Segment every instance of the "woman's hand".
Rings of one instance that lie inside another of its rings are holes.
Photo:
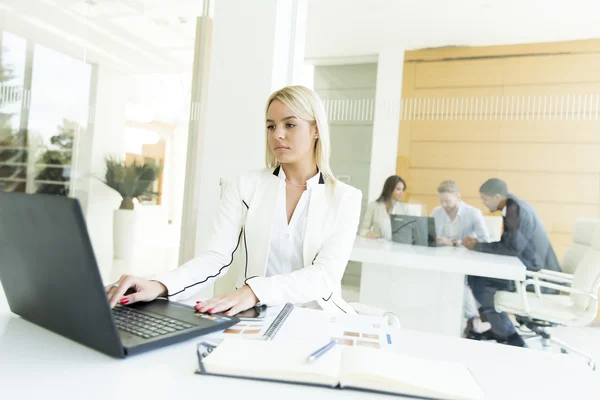
[[[373,239],[377,239],[382,237],[382,236],[374,232],[368,232],[366,235],[367,238]]]
[[[168,291],[166,287],[161,282],[148,280],[138,277],[127,275],[122,275],[118,281],[105,287],[105,291],[109,299],[110,307],[113,308],[118,302],[122,304],[131,304],[140,301],[151,301],[160,296],[166,296]],[[123,295],[131,288],[134,292],[126,296]]]
[[[218,313],[226,311],[226,315],[233,316],[240,312],[247,310],[253,307],[258,303],[258,299],[250,287],[246,285],[241,288],[213,298],[205,302],[198,302],[195,307],[199,312]]]

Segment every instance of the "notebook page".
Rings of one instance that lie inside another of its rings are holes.
[[[484,394],[467,367],[461,364],[425,360],[406,356],[394,352],[355,347],[345,349],[342,358],[340,381],[342,386],[355,387],[392,392],[402,394],[421,396],[443,399],[462,400],[473,400],[486,399]]]
[[[337,346],[330,350],[313,363],[306,363],[307,356],[325,344],[321,341],[251,341],[235,338],[227,338],[211,353],[204,360],[204,365],[207,373],[277,380],[301,382],[332,386],[337,386],[338,381],[341,352]]]
[[[330,315],[323,311],[319,310],[296,307],[288,317],[280,330],[274,338],[275,341],[298,340],[309,340],[315,342],[320,342],[327,343],[330,337],[329,330],[329,323]]]

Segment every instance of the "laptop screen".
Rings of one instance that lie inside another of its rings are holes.
[[[400,243],[424,246],[436,246],[436,237],[435,222],[432,217],[401,215],[392,214],[390,217],[391,221],[392,241]]]

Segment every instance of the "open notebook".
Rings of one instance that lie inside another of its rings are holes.
[[[485,398],[484,394],[467,367],[459,364],[441,362],[418,359],[391,352],[362,347],[336,346],[311,364],[306,361],[308,355],[322,346],[323,342],[307,341],[247,341],[240,339],[226,339],[209,353],[199,354],[200,368],[198,374],[216,375],[272,381],[287,382],[330,387],[334,388],[363,390],[432,399],[472,400]]]

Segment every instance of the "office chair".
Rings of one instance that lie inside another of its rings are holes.
[[[578,219],[574,227],[573,240],[563,258],[562,267],[565,272],[557,272],[543,269],[537,272],[527,271],[525,281],[516,281],[517,292],[498,291],[495,296],[495,310],[514,314],[518,322],[536,334],[532,337],[541,338],[543,349],[548,351],[553,342],[558,345],[562,353],[571,353],[578,354],[586,358],[590,367],[595,370],[596,361],[587,354],[571,346],[552,335],[548,329],[557,326],[581,327],[589,325],[595,318],[598,312],[598,299],[597,294],[600,287],[600,219]],[[541,294],[541,287],[556,289],[561,294]],[[533,286],[534,292],[526,292],[528,286]]]

